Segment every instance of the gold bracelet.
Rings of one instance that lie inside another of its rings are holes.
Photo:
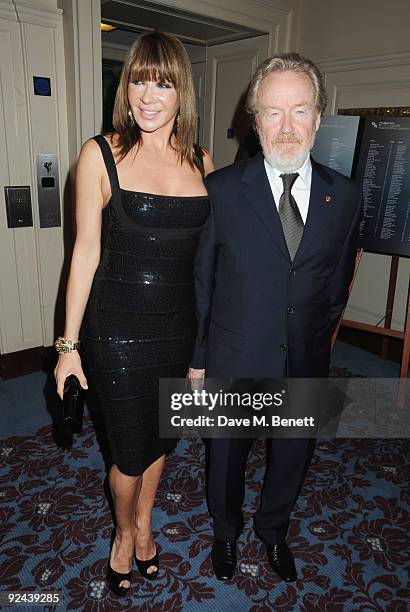
[[[59,336],[55,342],[54,345],[56,350],[59,355],[71,352],[74,350],[78,350],[79,346],[80,346],[80,342],[74,342],[70,340],[68,340],[60,336]]]

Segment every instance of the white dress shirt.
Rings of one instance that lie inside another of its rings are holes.
[[[297,203],[304,225],[306,222],[308,212],[311,184],[312,168],[310,156],[309,154],[301,168],[295,171],[299,174],[292,187],[291,193]],[[278,209],[280,197],[283,192],[283,183],[280,175],[282,172],[272,167],[264,158],[264,163],[274,200]]]

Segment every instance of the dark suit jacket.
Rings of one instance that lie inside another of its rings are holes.
[[[247,377],[281,377],[285,372],[291,377],[324,377],[328,375],[331,336],[348,298],[348,288],[353,274],[361,210],[361,190],[352,180],[331,169],[312,161],[312,181],[308,214],[302,240],[294,260],[290,260],[277,210],[264,166],[262,154],[222,169],[209,175],[206,182],[211,202],[211,214],[202,234],[195,264],[198,328],[196,345],[191,366],[206,369],[208,376]]]

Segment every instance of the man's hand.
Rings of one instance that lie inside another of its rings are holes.
[[[191,390],[194,391],[196,390],[201,391],[203,388],[205,373],[205,369],[201,369],[189,368],[187,376],[191,383]]]
[[[201,369],[189,368],[188,372],[187,374],[188,378],[193,379],[200,378],[204,378],[205,374],[205,369]]]

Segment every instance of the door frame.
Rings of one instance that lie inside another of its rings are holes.
[[[101,13],[100,0],[59,0],[68,18],[65,30],[65,44],[72,45],[74,61],[72,74],[74,89],[76,93],[76,123],[75,127],[76,141],[70,149],[71,162],[75,163],[82,143],[97,132],[102,124],[102,97],[101,50],[100,27]],[[302,0],[274,0],[271,7],[263,0],[225,0],[223,7],[209,0],[156,0],[156,4],[172,9],[177,8],[221,20],[257,29],[269,35],[268,53],[283,52],[297,47],[300,39],[300,21],[302,6]],[[206,116],[210,109],[205,109],[204,125],[208,123]]]
[[[204,143],[213,158],[215,155],[214,147],[215,143],[215,123],[217,111],[217,74],[219,64],[234,62],[241,59],[248,59],[252,56],[252,73],[256,70],[259,64],[269,56],[269,40],[266,42],[266,34],[255,37],[220,44],[207,48],[207,55],[205,105],[206,111],[204,125]],[[214,162],[217,168],[220,167],[214,158]],[[240,102],[237,99],[235,103]],[[229,163],[233,163],[233,159]]]

